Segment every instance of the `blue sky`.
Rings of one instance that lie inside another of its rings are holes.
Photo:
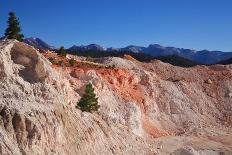
[[[21,25],[23,32],[26,37],[38,37],[53,45],[58,46],[63,45],[67,47],[77,44],[77,45],[95,43],[108,47],[123,47],[131,44],[145,46],[149,44],[157,43],[166,46],[171,46],[195,49],[199,50],[204,49],[215,50],[232,51],[232,0],[0,0],[0,34],[3,35],[5,30],[8,11],[14,11],[20,20]]]

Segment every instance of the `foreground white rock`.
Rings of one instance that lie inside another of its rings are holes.
[[[216,66],[208,67],[200,66],[188,69],[176,67],[159,62],[144,64],[134,61],[125,60],[126,69],[99,69],[91,68],[86,71],[82,71],[71,68],[53,68],[50,62],[36,50],[29,46],[13,40],[8,40],[0,43],[0,154],[125,154],[171,154],[175,155],[184,154],[226,154],[232,154],[232,136],[231,132],[232,112],[232,99],[229,95],[232,91],[232,71],[230,66]],[[101,106],[100,112],[94,114],[84,113],[74,107],[82,93],[83,87],[89,82],[93,83]],[[101,63],[114,62],[103,59],[105,60]],[[206,83],[206,79],[211,79],[211,83]],[[123,64],[118,66],[123,68]]]

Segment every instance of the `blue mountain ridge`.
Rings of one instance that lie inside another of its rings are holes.
[[[155,57],[164,56],[176,55],[187,59],[191,60],[200,64],[214,64],[220,61],[226,60],[230,58],[232,58],[232,52],[212,51],[204,50],[198,51],[190,49],[179,48],[173,47],[165,47],[158,44],[152,44],[147,47],[131,45],[126,47],[120,48],[115,48],[111,47],[109,48],[105,48],[99,45],[95,44],[92,44],[88,45],[81,45],[79,46],[75,45],[69,48],[68,49],[68,50],[73,51],[90,51],[88,50],[97,51],[130,51],[136,53],[143,53],[148,54]],[[55,49],[55,47],[48,44],[42,40],[38,38],[27,38],[23,41],[26,43],[37,48],[46,49]]]

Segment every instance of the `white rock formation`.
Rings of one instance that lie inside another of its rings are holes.
[[[212,67],[199,66],[192,68],[181,68],[158,62],[143,64],[113,57],[111,62],[123,62],[117,66],[125,69],[100,69],[92,68],[86,71],[79,69],[75,76],[71,74],[75,68],[55,67],[41,54],[33,48],[25,44],[12,40],[0,41],[0,154],[125,154],[158,154],[162,155],[169,154],[177,155],[182,154],[192,154],[196,155],[211,154],[232,154],[232,103],[231,93],[232,89],[232,71],[229,66],[221,66],[219,71]],[[94,85],[101,107],[99,112],[93,114],[79,111],[75,106],[83,91],[85,84],[90,82]],[[207,79],[212,81],[206,84]],[[108,60],[101,63],[108,63]]]

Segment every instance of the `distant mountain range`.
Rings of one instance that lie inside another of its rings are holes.
[[[38,38],[36,38],[30,37],[32,38],[28,38],[24,39],[24,42],[27,43],[27,44],[39,49],[51,50],[56,49],[55,47],[48,44],[44,41]]]
[[[105,51],[106,49],[99,45],[95,44],[91,44],[86,46],[80,45],[82,46],[77,46],[75,45],[69,48],[70,51],[87,51],[91,50],[96,51]]]
[[[198,51],[190,49],[179,48],[173,47],[165,47],[158,44],[152,44],[147,47],[138,46],[132,45],[122,48],[115,48],[109,47],[111,48],[105,48],[99,45],[95,44],[89,44],[91,45],[83,46],[84,45],[79,46],[75,45],[69,48],[68,49],[68,50],[73,52],[78,51],[82,51],[80,52],[87,51],[109,51],[107,52],[116,51],[128,51],[136,53],[143,53],[156,57],[167,56],[176,55],[200,64],[214,64],[218,62],[232,58],[232,52],[212,51],[204,50]],[[49,49],[50,50],[55,49],[55,47],[51,46],[45,42],[38,38],[28,38],[23,41],[26,43],[37,48],[45,49]]]

